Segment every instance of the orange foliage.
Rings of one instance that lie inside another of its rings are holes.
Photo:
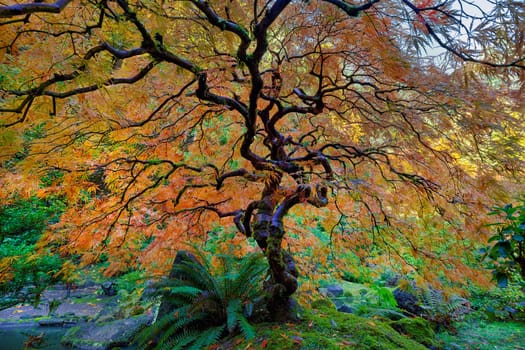
[[[514,103],[478,78],[464,84],[463,66],[452,72],[413,56],[404,44],[412,17],[404,18],[406,11],[388,0],[366,9],[356,18],[323,1],[293,2],[280,9],[277,17],[259,1],[255,15],[252,1],[209,2],[119,1],[99,7],[81,0],[57,14],[39,14],[27,22],[0,23],[0,68],[10,65],[20,70],[9,73],[13,81],[0,86],[1,138],[0,198],[58,193],[68,199],[69,209],[42,239],[41,245],[57,246],[63,256],[82,255],[81,266],[97,262],[105,252],[109,257],[108,275],[142,265],[158,275],[167,271],[177,250],[204,239],[218,224],[240,231],[230,243],[239,248],[230,253],[242,255],[249,249],[241,243],[251,233],[232,219],[252,215],[246,222],[261,248],[267,248],[258,229],[268,211],[272,215],[272,229],[283,223],[287,233],[278,246],[299,256],[298,270],[313,277],[325,273],[318,265],[357,271],[358,265],[388,264],[432,283],[439,283],[438,267],[455,284],[467,279],[486,285],[470,255],[487,236],[485,214],[494,203],[507,201],[523,189],[523,157],[498,158],[510,141],[523,145],[523,114],[516,118]],[[441,11],[426,8],[438,5],[427,0],[414,2],[416,23],[439,27],[449,20]],[[46,187],[39,186],[39,179],[52,169],[62,175]],[[319,224],[330,237],[330,245],[320,239],[311,229]],[[96,22],[105,6],[102,26]],[[2,262],[0,273],[9,275]],[[265,26],[264,37],[256,23]]]

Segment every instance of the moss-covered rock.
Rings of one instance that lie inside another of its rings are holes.
[[[418,317],[414,318],[406,318],[395,321],[390,323],[393,328],[402,334],[404,334],[418,342],[428,347],[435,345],[435,337],[436,335],[430,323],[424,319]]]
[[[311,304],[310,306],[314,309],[322,309],[324,308],[331,309],[335,310],[336,308],[335,304],[329,299],[325,298],[319,298],[321,299],[314,300]]]
[[[228,348],[243,349],[247,348],[256,349],[288,350],[295,349],[355,349],[366,350],[370,349],[379,350],[403,349],[410,350],[424,350],[426,347],[405,335],[400,334],[388,324],[384,322],[364,318],[350,314],[337,312],[333,305],[328,305],[324,302],[316,301],[314,310],[303,309],[303,321],[298,324],[263,324],[256,327],[258,336],[248,344],[246,341],[240,342],[232,341],[227,345],[237,344]]]

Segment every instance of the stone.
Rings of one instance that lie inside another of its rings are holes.
[[[179,269],[181,264],[185,264],[192,263],[198,266],[203,266],[192,253],[182,250],[177,252],[176,256],[172,265],[172,268],[169,275],[169,279],[183,279],[186,277]],[[168,299],[163,297],[159,309],[158,318],[161,318],[165,315],[172,311],[176,307]]]
[[[407,311],[413,315],[420,316],[424,314],[424,308],[421,307],[417,296],[411,293],[404,291],[400,289],[395,289],[393,293],[395,299],[399,308]]]
[[[48,319],[42,319],[38,321],[38,325],[41,327],[60,327],[64,326],[65,321],[63,319],[59,318],[52,318]]]
[[[135,335],[152,321],[152,316],[145,315],[101,323],[89,322],[70,328],[61,341],[63,345],[77,349],[94,350],[104,350],[127,346],[132,342]]]
[[[117,292],[115,283],[111,281],[107,281],[107,282],[102,283],[101,287],[103,291],[104,295],[109,296],[113,296],[117,295]]]
[[[346,304],[342,304],[341,306],[337,308],[337,311],[345,313],[354,313],[355,310],[348,305]]]
[[[326,287],[326,291],[327,291],[329,297],[342,297],[344,293],[344,289],[340,286],[336,284],[334,284]]]
[[[337,307],[336,306],[330,299],[323,298],[315,300],[311,303],[311,307],[314,309],[320,309],[325,308],[332,309],[332,310]]]

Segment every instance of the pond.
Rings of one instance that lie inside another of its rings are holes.
[[[31,339],[36,340],[29,349],[48,350],[71,350],[71,348],[62,345],[61,340],[69,328],[65,327],[41,327],[33,325],[0,325],[0,350],[24,350],[26,343]],[[133,350],[136,348],[131,346],[118,348],[122,350]]]
[[[5,350],[20,350],[24,349],[26,343],[32,339],[34,339],[33,348],[44,350],[56,350],[71,349],[61,345],[60,341],[63,335],[67,332],[68,328],[62,327],[50,327],[26,326],[18,326],[2,326],[0,329],[0,349]]]

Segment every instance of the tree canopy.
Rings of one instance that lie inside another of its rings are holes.
[[[79,0],[22,2],[7,0],[0,4],[0,89],[1,199],[61,192],[70,206],[40,243],[43,250],[54,249],[88,264],[108,258],[110,274],[138,265],[166,272],[176,251],[190,242],[205,238],[219,225],[235,231],[237,243],[250,236],[265,253],[270,265],[271,283],[266,287],[275,300],[284,300],[298,289],[298,272],[292,255],[314,245],[318,261],[298,261],[305,274],[332,256],[332,264],[350,250],[358,263],[390,264],[437,284],[443,272],[453,283],[467,279],[485,283],[467,257],[488,235],[486,214],[494,204],[508,201],[523,190],[524,149],[523,92],[525,84],[524,7],[520,1],[377,0],[367,1],[322,0],[298,1],[276,0],[239,1]],[[329,232],[330,242],[317,242],[308,226]],[[40,185],[44,175],[49,186]]]

